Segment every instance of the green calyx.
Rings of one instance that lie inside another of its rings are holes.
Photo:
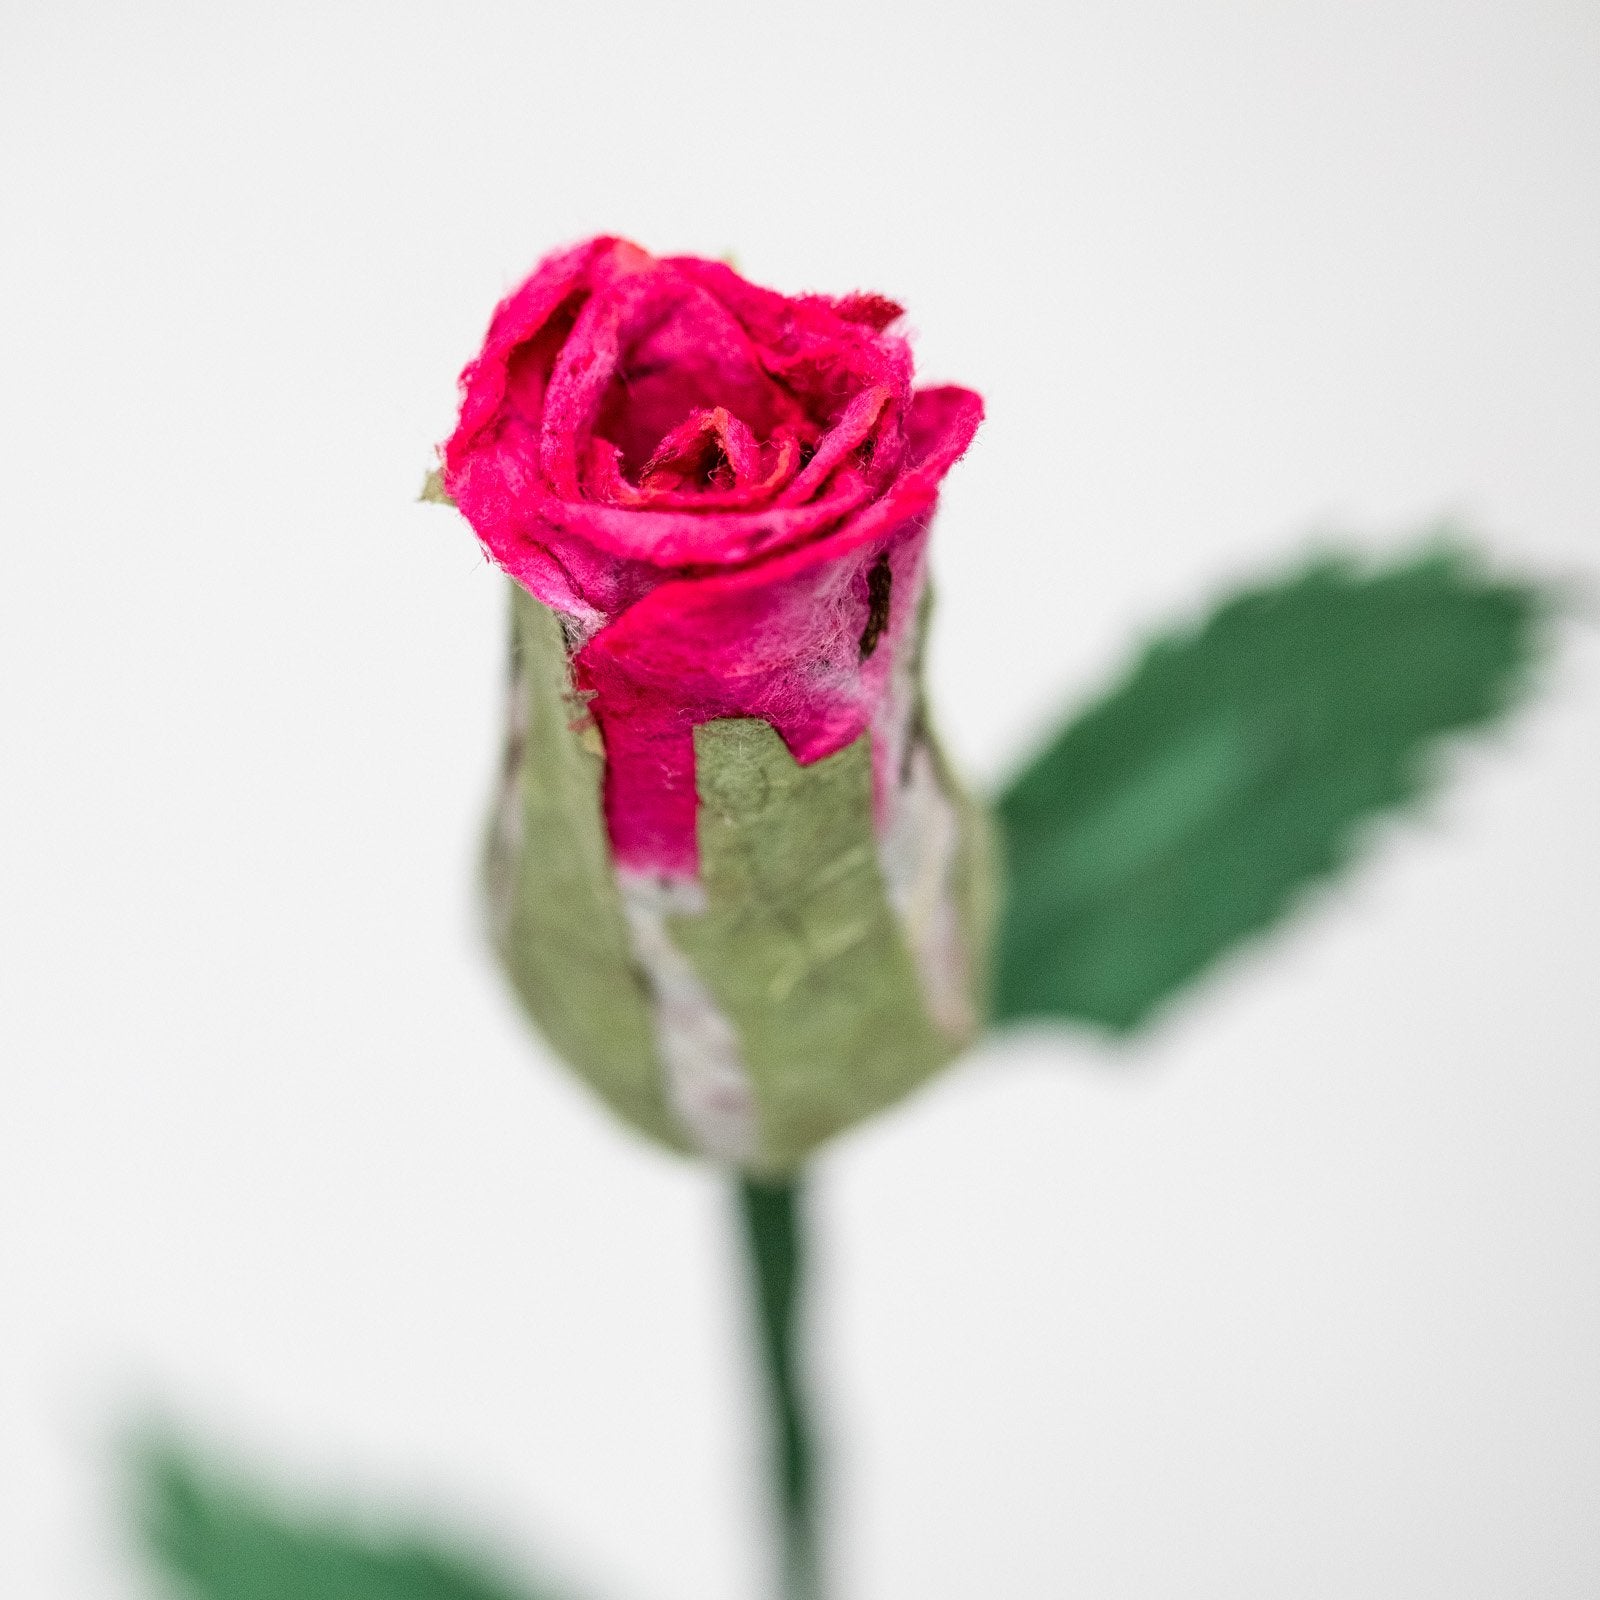
[[[696,730],[700,848],[707,909],[671,920],[672,934],[735,1029],[757,1098],[761,1171],[791,1170],[814,1146],[906,1094],[968,1041],[941,1030],[928,1013],[916,965],[885,892],[873,827],[870,737],[806,768],[796,763],[775,731],[763,721],[741,719],[707,723]]]
[[[600,798],[604,751],[570,685],[564,641],[555,615],[515,587],[512,718],[503,787],[490,832],[487,875],[495,942],[514,989],[555,1050],[628,1122],[679,1150],[706,1148],[682,1074],[694,1072],[695,1041],[673,1040],[662,1019],[701,1007],[709,1033],[722,1039],[748,1126],[739,1148],[711,1151],[759,1175],[789,1173],[825,1139],[898,1100],[969,1044],[981,1025],[992,907],[987,821],[956,789],[926,734],[912,741],[923,765],[922,805],[936,810],[949,838],[921,877],[941,890],[931,914],[913,892],[891,893],[874,824],[870,734],[809,767],[797,763],[769,724],[748,718],[710,722],[695,729],[701,879],[691,910],[675,905],[663,919],[667,957],[641,941],[611,861]]]
[[[679,1149],[691,1149],[669,1107],[653,1041],[650,992],[636,962],[613,870],[601,803],[603,763],[598,737],[571,689],[563,636],[555,614],[513,584],[512,657],[506,749],[500,791],[490,822],[484,866],[491,934],[512,987],[552,1046],[624,1120]]]

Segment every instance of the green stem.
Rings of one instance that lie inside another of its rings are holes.
[[[817,1544],[814,1444],[799,1368],[799,1301],[804,1268],[802,1189],[799,1181],[766,1183],[741,1178],[739,1186],[740,1209],[752,1273],[770,1408],[773,1484],[783,1535],[783,1600],[820,1600],[821,1582]]]

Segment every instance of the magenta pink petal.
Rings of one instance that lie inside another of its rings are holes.
[[[892,763],[895,737],[885,721],[894,671],[915,619],[928,528],[941,478],[970,442],[983,413],[979,396],[954,386],[913,391],[910,346],[888,328],[902,315],[896,303],[871,294],[788,297],[749,283],[723,263],[682,256],[659,261],[623,239],[599,238],[551,256],[496,309],[482,352],[463,372],[461,420],[442,452],[445,484],[495,562],[569,621],[574,672],[606,744],[606,812],[617,861],[632,869],[689,877],[696,869],[693,727],[716,716],[764,717],[803,763],[826,756],[873,728],[875,766]]]

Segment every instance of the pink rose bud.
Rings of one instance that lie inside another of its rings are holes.
[[[725,264],[688,257],[657,260],[628,242],[603,237],[550,257],[496,309],[482,353],[463,373],[461,421],[443,450],[442,483],[495,561],[514,579],[514,668],[505,783],[491,831],[488,874],[497,945],[517,991],[553,1044],[625,1117],[667,1141],[762,1173],[789,1171],[822,1139],[899,1097],[970,1042],[981,1021],[990,880],[985,822],[954,785],[931,735],[919,683],[926,544],[940,479],[969,444],[983,412],[978,395],[953,386],[917,390],[896,304],[874,296],[788,298],[748,283]]]

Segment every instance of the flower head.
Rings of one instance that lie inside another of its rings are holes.
[[[921,592],[923,546],[940,479],[969,443],[983,412],[978,396],[961,388],[914,389],[910,347],[892,328],[901,308],[876,295],[786,297],[750,284],[724,263],[689,257],[657,259],[627,241],[601,237],[548,258],[495,312],[483,350],[464,372],[461,422],[443,450],[444,483],[496,563],[562,616],[573,648],[573,672],[607,749],[606,809],[613,846],[623,867],[678,878],[696,873],[693,728],[716,717],[753,716],[770,722],[802,764],[833,753],[904,708],[892,708],[894,674]],[[899,753],[888,738],[874,754],[881,769]],[[880,801],[887,805],[888,769],[879,771]]]

